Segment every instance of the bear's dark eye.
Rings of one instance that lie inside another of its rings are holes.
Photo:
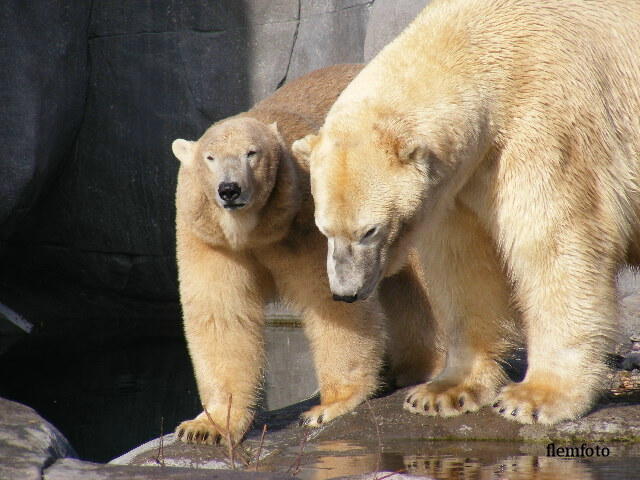
[[[374,227],[370,229],[361,237],[360,241],[364,241],[372,237],[377,231],[377,227]]]
[[[214,159],[215,158],[211,155],[207,155],[206,158],[209,161],[213,161]]]
[[[254,150],[251,150],[247,152],[247,157],[252,157],[256,155],[258,153]]]

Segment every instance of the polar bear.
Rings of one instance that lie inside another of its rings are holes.
[[[289,153],[291,141],[318,129],[334,99],[362,67],[358,65],[340,65],[322,69],[289,83],[245,113],[213,124],[198,141],[174,140],[172,150],[181,163],[176,194],[177,259],[184,328],[204,411],[194,419],[183,422],[177,429],[178,436],[187,442],[214,443],[222,437],[237,443],[251,423],[263,361],[263,309],[267,301],[277,297],[302,312],[305,330],[311,342],[322,402],[302,416],[308,426],[318,426],[356,407],[376,390],[387,337],[391,366],[401,384],[423,382],[437,365],[434,331],[425,322],[424,310],[429,309],[418,271],[408,267],[382,286],[379,297],[365,303],[350,304],[333,300],[328,284],[326,270],[326,243],[314,224],[308,170]],[[391,321],[386,328],[383,312]]]
[[[429,299],[448,346],[446,366],[434,380],[410,390],[404,408],[420,414],[450,416],[492,405],[502,416],[524,423],[551,424],[586,413],[597,397],[607,373],[606,353],[616,332],[615,276],[621,262],[638,263],[640,175],[640,3],[617,0],[580,1],[576,0],[450,0],[433,2],[351,82],[332,107],[318,135],[310,135],[292,145],[296,154],[309,160],[317,226],[328,239],[328,270],[332,293],[364,300],[404,256],[407,232],[419,250],[427,278]],[[508,384],[499,361],[518,330],[526,332],[529,368],[522,382]],[[521,315],[524,326],[513,325]]]

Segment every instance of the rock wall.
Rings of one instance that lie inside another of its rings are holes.
[[[364,58],[367,63],[370,60],[387,44],[403,31],[404,29],[415,17],[431,0],[381,0],[373,4],[367,28],[367,33],[364,45]]]
[[[36,331],[90,317],[93,321],[127,317],[173,321],[179,316],[174,249],[174,192],[178,164],[169,150],[173,138],[197,138],[210,123],[246,109],[288,80],[332,63],[363,62],[367,25],[372,8],[385,1],[345,0],[223,0],[214,2],[159,0],[152,2],[129,2],[122,0],[20,2],[13,0],[2,7],[0,31],[10,48],[1,52],[3,63],[12,67],[1,72],[8,129],[2,133],[9,152],[0,161],[0,300],[36,324]]]
[[[35,205],[43,190],[49,185],[56,170],[69,154],[83,116],[88,76],[87,53],[87,34],[90,9],[90,2],[75,3],[69,0],[45,0],[38,2],[23,2],[19,0],[5,0],[0,8],[0,84],[2,88],[0,94],[2,153],[0,164],[0,236],[5,239],[15,229],[20,220]]]

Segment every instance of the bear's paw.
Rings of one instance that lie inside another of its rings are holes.
[[[588,410],[591,404],[590,398],[578,389],[564,389],[558,384],[554,385],[550,383],[530,382],[525,381],[505,386],[501,391],[492,406],[494,411],[505,418],[526,424],[538,423],[551,425],[566,420],[574,419]]]
[[[177,436],[183,443],[206,444],[210,445],[222,443],[227,444],[231,441],[232,445],[239,443],[251,421],[251,415],[248,414],[238,422],[235,418],[231,423],[231,427],[229,432],[219,424],[214,421],[203,412],[195,418],[191,420],[187,420],[180,423],[176,429]]]
[[[299,421],[299,426],[310,427],[320,427],[338,417],[352,410],[356,407],[345,402],[335,402],[327,405],[319,405],[301,414]]]
[[[186,443],[207,444],[211,445],[219,443],[222,437],[223,433],[213,426],[209,421],[196,418],[196,419],[184,421],[176,428],[176,434],[181,441]]]
[[[451,417],[466,413],[474,412],[490,402],[495,395],[493,389],[480,384],[471,384],[463,383],[455,385],[435,380],[417,386],[411,389],[405,399],[404,408],[412,413],[433,416]]]
[[[301,415],[299,422],[299,426],[312,427],[319,427],[340,416],[352,411],[372,394],[375,387],[373,382],[363,382],[363,385],[335,385],[330,388],[326,388],[321,393],[322,400],[321,404],[312,408]]]

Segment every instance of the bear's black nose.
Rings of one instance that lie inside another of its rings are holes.
[[[223,182],[219,184],[218,191],[220,198],[226,202],[232,201],[239,197],[241,193],[241,189],[239,185],[235,182]]]
[[[357,299],[357,294],[355,295],[350,295],[344,296],[333,294],[333,300],[336,301],[341,301],[349,303],[354,303]]]

